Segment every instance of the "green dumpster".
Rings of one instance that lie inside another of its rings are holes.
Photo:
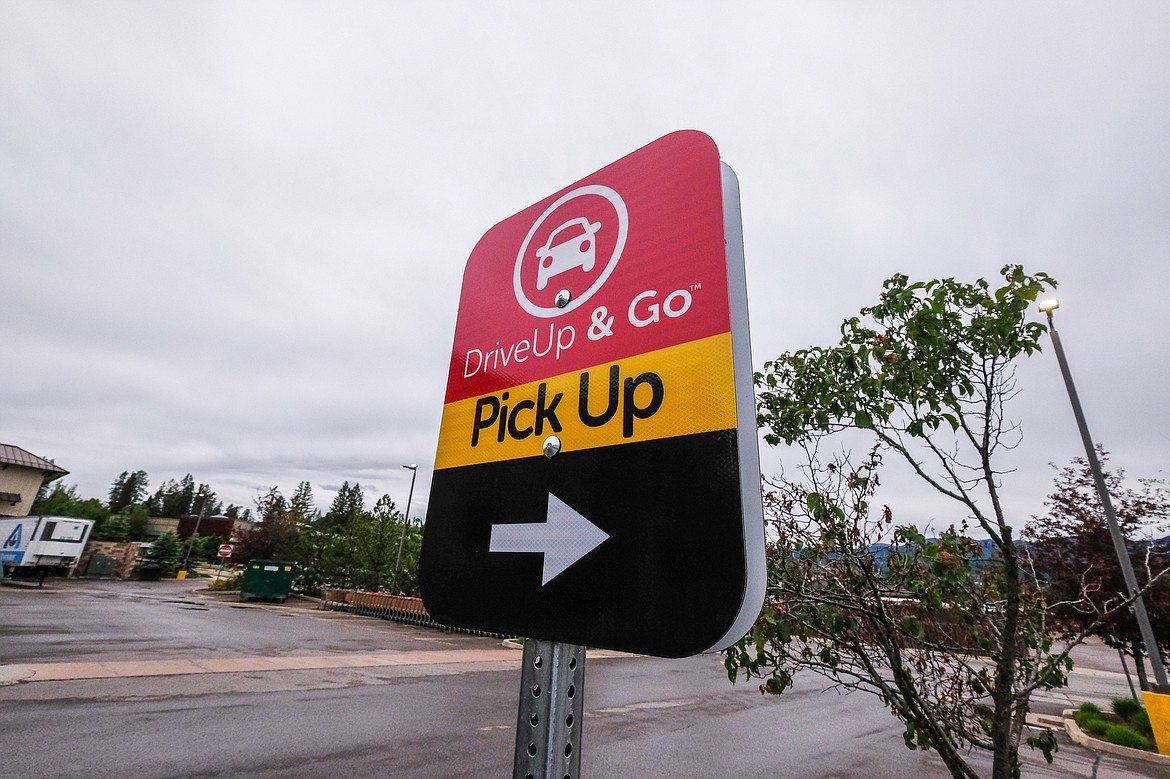
[[[282,603],[291,592],[295,573],[296,562],[288,561],[252,560],[245,568],[240,596],[241,601],[257,599],[276,600]]]

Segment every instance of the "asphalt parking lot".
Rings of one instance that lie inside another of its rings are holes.
[[[312,600],[291,599],[285,603],[240,603],[231,595],[208,596],[196,581],[137,582],[49,580],[44,588],[0,586],[0,673],[23,668],[23,681],[0,688],[0,733],[4,733],[0,775],[72,777],[220,777],[509,776],[514,748],[520,653],[496,639],[445,632],[318,609]],[[805,680],[780,698],[759,695],[753,685],[729,685],[715,656],[668,660],[589,651],[582,767],[583,776],[707,777],[711,776],[893,779],[908,776],[943,779],[947,775],[934,754],[905,750],[897,722],[870,696],[825,692],[815,680]],[[1134,764],[1064,743],[1054,767],[1030,753],[1025,777],[1170,777],[1163,766]],[[1126,693],[1115,655],[1092,649],[1079,655],[1073,692],[1037,700],[1037,710],[1059,711],[1072,696],[1108,698]]]

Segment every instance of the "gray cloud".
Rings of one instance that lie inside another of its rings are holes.
[[[838,323],[874,299],[887,275],[989,277],[1008,261],[1047,271],[1061,280],[1060,323],[1095,434],[1133,476],[1159,476],[1170,452],[1162,296],[1170,246],[1170,60],[1164,55],[1170,12],[1158,2],[1106,8],[1089,3],[812,5],[732,4],[596,4],[571,10],[524,2],[468,6],[357,3],[143,4],[138,3],[7,3],[0,7],[0,208],[1,332],[0,439],[57,459],[84,494],[101,496],[121,470],[144,468],[156,484],[189,472],[243,506],[260,490],[310,480],[324,508],[342,480],[358,481],[405,504],[409,461],[420,464],[414,507],[425,506],[463,264],[482,232],[506,216],[667,132],[691,126],[709,132],[741,179],[755,359],[835,338]],[[1046,462],[1066,462],[1080,447],[1053,358],[1046,352],[1022,368],[1017,412],[1026,429],[1011,492],[1017,514],[1035,513],[1052,480]],[[780,467],[779,453],[764,451],[765,467]]]

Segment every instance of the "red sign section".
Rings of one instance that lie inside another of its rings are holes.
[[[466,265],[445,402],[449,403],[730,331],[719,153],[713,141],[702,132],[684,131],[665,136],[494,226],[477,244]]]

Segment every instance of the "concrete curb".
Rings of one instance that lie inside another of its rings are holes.
[[[1076,709],[1068,709],[1063,711],[1064,728],[1073,742],[1097,751],[1105,752],[1116,756],[1140,760],[1170,767],[1170,756],[1122,746],[1110,743],[1093,737],[1083,731],[1075,721]]]
[[[604,649],[587,648],[588,657],[612,659],[615,658],[634,658],[647,657],[647,655],[643,655]],[[502,639],[502,647],[509,649],[523,651],[524,645],[522,642],[513,638]]]
[[[13,665],[0,665],[0,687],[17,684],[31,679],[34,675],[34,671],[25,667]]]
[[[23,579],[16,579],[9,577],[0,580],[0,586],[16,589],[46,592],[52,592],[60,590],[51,583],[44,587],[35,580]]]

